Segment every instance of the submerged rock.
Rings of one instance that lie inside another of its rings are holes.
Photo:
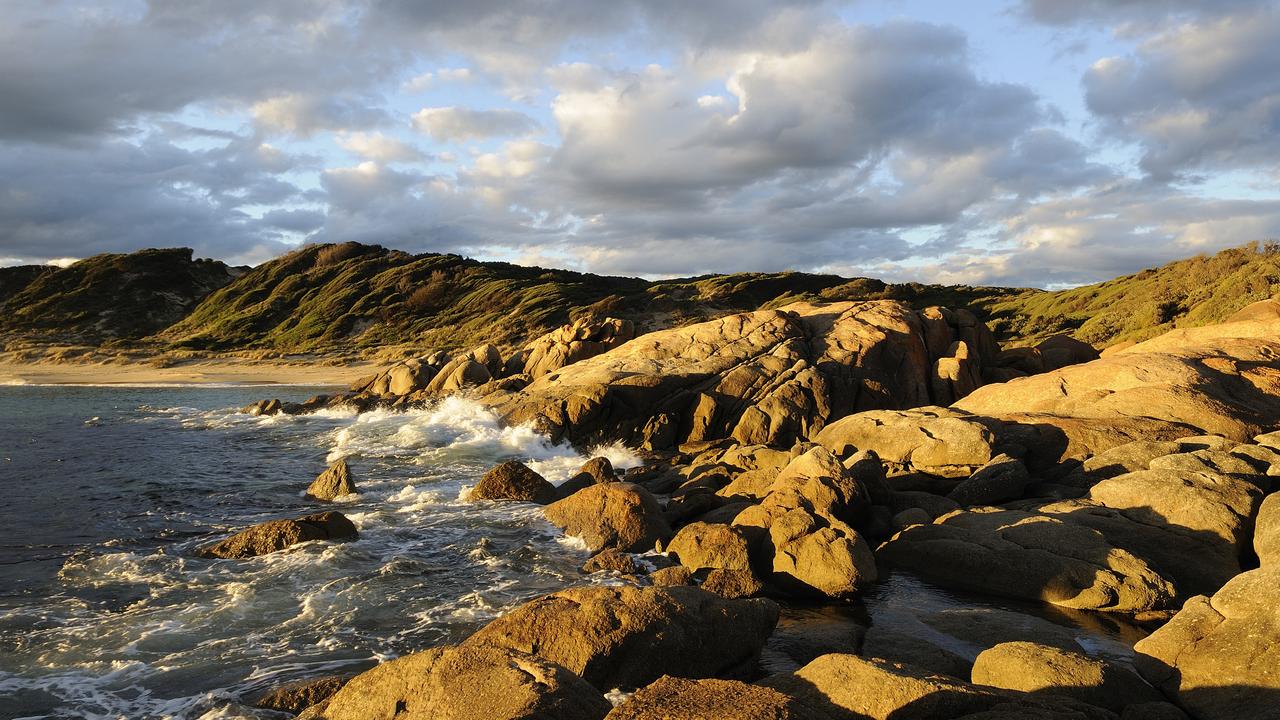
[[[327,700],[339,691],[351,678],[344,676],[328,676],[290,682],[279,685],[260,695],[252,701],[253,707],[297,714],[311,706],[316,705]]]
[[[473,500],[514,500],[546,504],[555,500],[556,488],[539,474],[522,463],[513,460],[504,462],[490,469],[470,491],[469,498]]]
[[[331,511],[292,519],[275,520],[253,526],[212,545],[197,549],[196,554],[202,557],[232,559],[254,557],[281,550],[296,544],[313,540],[324,540],[341,541],[355,539],[358,534],[355,525],[342,513]]]
[[[658,503],[651,493],[634,483],[611,482],[594,485],[548,505],[544,511],[548,520],[571,536],[583,539],[592,553],[608,547],[626,552],[643,552],[653,549],[656,542],[670,537],[671,532]]]
[[[341,496],[357,493],[357,489],[345,458],[336,461],[332,464],[311,483],[306,492],[307,496],[318,500],[329,501]]]
[[[506,648],[477,646],[435,648],[383,663],[351,679],[314,717],[324,720],[547,720],[600,720],[610,711],[610,705],[599,692],[577,676],[557,664]]]
[[[575,587],[523,604],[486,625],[465,641],[464,646],[493,645],[530,653],[568,668],[601,690],[639,688],[665,674],[696,678],[715,677],[743,677],[751,674],[764,644],[778,619],[779,607],[767,599],[729,600],[696,587]]]

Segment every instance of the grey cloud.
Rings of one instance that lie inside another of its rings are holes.
[[[1018,5],[1019,13],[1035,21],[1051,25],[1067,25],[1084,22],[1105,21],[1119,22],[1127,24],[1142,23],[1160,23],[1179,18],[1222,15],[1267,5],[1269,0],[1026,0],[1021,0]]]
[[[1106,129],[1119,139],[1136,142],[1142,150],[1141,168],[1154,177],[1165,180],[1200,170],[1271,167],[1280,161],[1280,50],[1280,10],[1272,9],[1251,14],[1234,15],[1179,25],[1142,43],[1133,56],[1107,59],[1095,63],[1083,79],[1089,109],[1107,121]]]

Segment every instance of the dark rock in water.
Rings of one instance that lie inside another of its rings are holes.
[[[606,720],[796,720],[833,720],[832,716],[804,705],[801,701],[772,689],[737,681],[711,679],[693,680],[665,675],[653,683],[641,689],[609,713]]]
[[[242,408],[242,412],[255,416],[272,415],[278,414],[282,412],[282,405],[279,399],[265,399]]]
[[[580,468],[579,472],[556,488],[557,499],[561,499],[569,496],[578,491],[596,484],[611,482],[616,482],[618,478],[608,458],[602,456],[591,459]]]
[[[620,552],[611,548],[606,548],[593,556],[582,566],[583,573],[610,572],[615,572],[625,575],[638,575],[644,572],[640,565],[632,555]]]
[[[1030,479],[1028,472],[1022,461],[1003,454],[994,458],[954,488],[947,497],[962,506],[988,505],[1021,498],[1024,490]]]
[[[610,711],[610,704],[595,688],[557,664],[506,648],[477,646],[435,648],[389,661],[356,676],[312,717],[321,720],[505,720],[600,720]]]
[[[710,571],[699,587],[703,589],[731,599],[753,597],[763,591],[764,585],[758,580],[750,569],[728,569],[718,568]]]
[[[327,700],[340,690],[351,678],[347,676],[328,676],[289,682],[275,687],[254,699],[251,704],[257,708],[293,713],[300,713],[307,708]]]
[[[532,653],[573,671],[601,690],[639,688],[666,673],[685,677],[745,677],[751,674],[764,644],[779,618],[779,606],[768,599],[730,600],[694,587],[575,587],[546,596],[520,606],[489,623],[466,640],[463,646],[492,645]]]
[[[1234,577],[1211,597],[1193,596],[1169,622],[1135,645],[1136,663],[1142,675],[1195,717],[1204,720],[1226,720],[1238,718],[1280,718],[1280,605],[1276,601],[1276,588],[1280,586],[1280,566],[1268,565]]]
[[[329,501],[341,496],[356,493],[357,489],[348,465],[345,459],[339,459],[331,465],[311,483],[307,490],[307,496],[318,500]]]
[[[539,474],[518,461],[506,461],[490,469],[472,489],[469,496],[473,500],[514,500],[546,504],[552,502],[556,495],[555,487]]]
[[[354,539],[358,536],[356,527],[346,516],[338,512],[330,511],[292,519],[275,520],[250,527],[215,544],[198,549],[195,554],[202,557],[232,559],[258,556],[281,550],[296,544],[313,540],[327,540],[340,541]]]
[[[671,533],[657,500],[644,488],[630,483],[612,482],[594,485],[548,505],[545,511],[548,520],[571,536],[582,538],[593,552],[609,547],[628,552],[643,552],[653,549],[657,541],[667,539]]]
[[[1033,693],[1063,696],[1119,712],[1130,704],[1162,701],[1163,697],[1132,670],[1112,662],[1057,648],[1029,642],[1011,642],[997,645],[979,654],[972,668],[972,681],[977,684]]]

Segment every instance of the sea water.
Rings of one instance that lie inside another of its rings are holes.
[[[240,701],[285,680],[358,671],[390,657],[461,639],[502,610],[535,596],[591,580],[577,571],[587,553],[545,521],[537,507],[521,503],[469,503],[464,493],[493,463],[522,459],[554,483],[569,477],[586,458],[567,447],[553,445],[526,427],[503,428],[483,407],[455,397],[427,410],[253,417],[234,409],[264,396],[299,401],[325,388],[0,386],[0,717],[150,718],[281,717],[244,706]],[[343,511],[360,529],[357,543],[313,542],[247,561],[195,558],[196,547],[258,522],[331,509]],[[360,492],[325,505],[302,496],[315,475],[342,456],[351,466]],[[634,454],[615,446],[600,450],[623,469],[637,462]]]

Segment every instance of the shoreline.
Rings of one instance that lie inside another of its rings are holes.
[[[373,373],[379,365],[371,362],[342,365],[300,364],[226,360],[193,360],[169,367],[155,367],[144,363],[104,364],[0,362],[0,386],[80,385],[89,386],[154,386],[161,385],[190,386],[214,385],[307,386],[346,386],[359,377]]]

